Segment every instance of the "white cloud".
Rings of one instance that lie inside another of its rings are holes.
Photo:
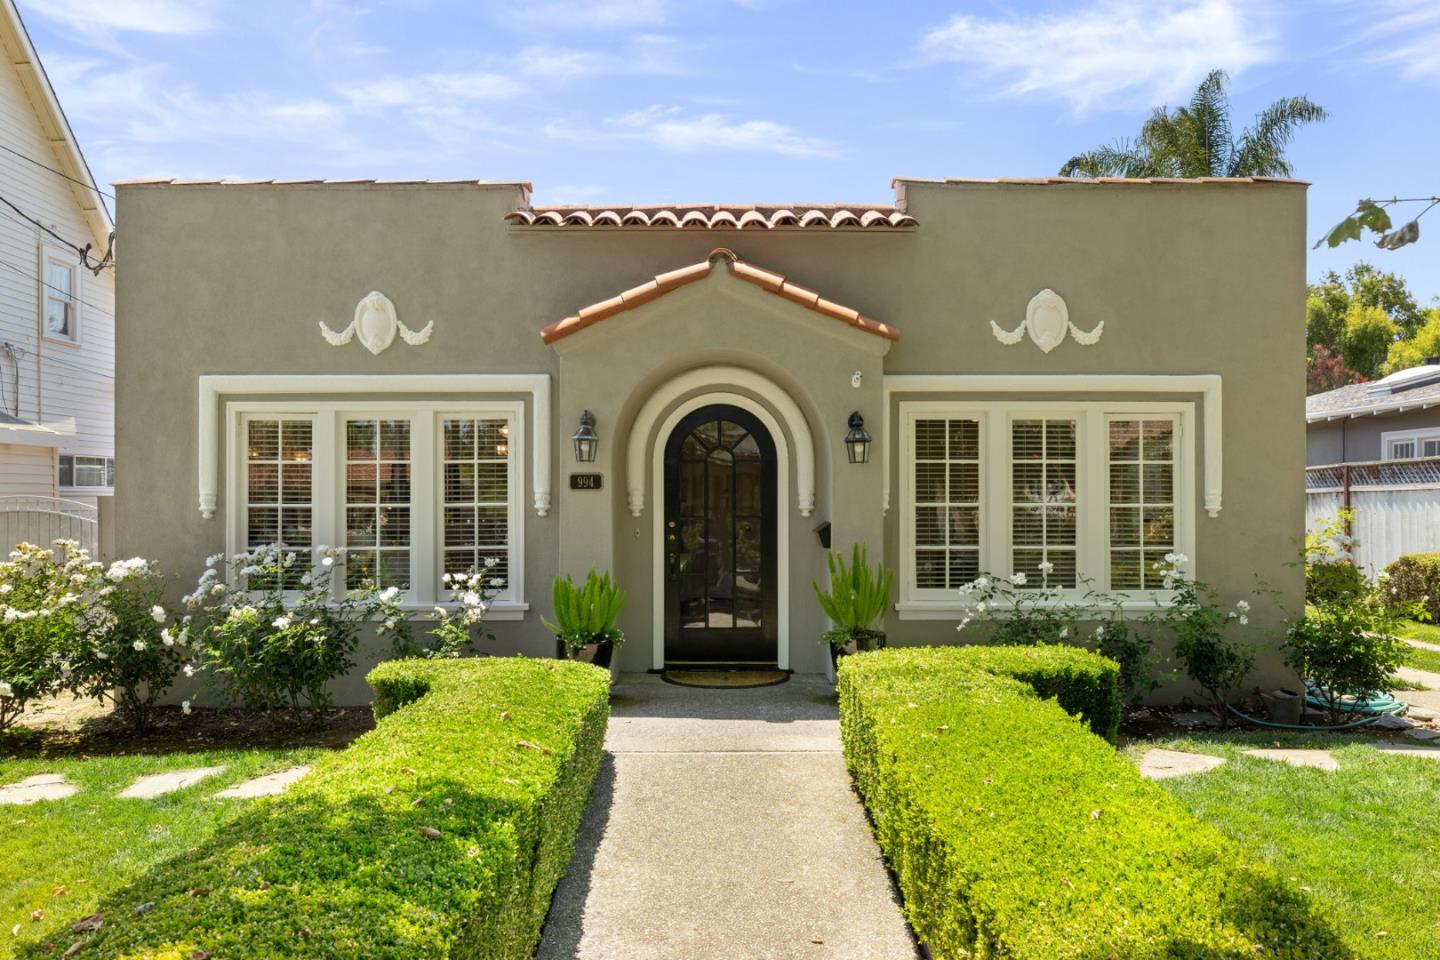
[[[1233,0],[1101,0],[1084,8],[1055,15],[997,18],[957,15],[922,38],[921,51],[932,59],[969,65],[987,76],[1001,78],[997,94],[1008,97],[1039,96],[1065,100],[1081,112],[1100,106],[1158,105],[1188,93],[1208,71],[1220,67],[1234,74],[1273,57],[1268,29],[1253,14],[1254,6]]]
[[[200,34],[214,27],[215,0],[66,0],[27,0],[21,4],[25,13],[33,12],[59,23],[79,33],[92,35],[123,31],[178,35]]]
[[[630,28],[664,22],[669,17],[670,7],[668,0],[564,0],[561,2],[519,3],[508,6],[501,14],[502,19],[517,27],[536,28],[551,30]]]
[[[1366,5],[1364,15],[1370,26],[1362,32],[1362,42],[1367,42],[1373,52],[1366,58],[1371,62],[1394,66],[1405,76],[1412,79],[1440,79],[1440,5],[1431,0],[1387,0],[1381,3]]]
[[[673,37],[658,35],[642,34],[630,38],[621,50],[613,53],[542,44],[531,45],[519,51],[514,60],[516,69],[527,75],[552,81],[561,82],[599,75],[679,75],[687,72],[683,57],[693,49],[692,45]]]
[[[645,143],[674,153],[689,153],[708,150],[767,153],[792,157],[824,157],[837,155],[838,150],[834,142],[801,134],[786,125],[766,120],[735,120],[721,113],[687,114],[681,107],[657,105],[610,118],[603,128],[595,129],[554,122],[546,126],[545,131],[551,138],[596,143]]]
[[[518,95],[523,89],[522,85],[505,74],[481,71],[432,73],[409,76],[396,75],[345,87],[339,92],[357,107],[370,108],[404,107],[422,109],[447,109],[462,103],[508,100]]]

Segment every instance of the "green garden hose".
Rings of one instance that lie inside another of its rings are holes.
[[[1342,713],[1362,714],[1360,719],[1334,726],[1323,726],[1304,724],[1287,724],[1264,720],[1248,715],[1227,704],[1227,710],[1250,723],[1266,728],[1315,731],[1319,730],[1332,731],[1352,729],[1371,724],[1379,720],[1381,716],[1398,714],[1407,709],[1408,705],[1396,699],[1389,693],[1377,692],[1362,697],[1357,695],[1340,703],[1339,708]],[[1306,706],[1328,711],[1329,704],[1313,681],[1307,681],[1306,696]]]

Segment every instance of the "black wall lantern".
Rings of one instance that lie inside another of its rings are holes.
[[[579,428],[572,437],[576,462],[589,463],[595,461],[598,444],[598,436],[594,428],[595,422],[593,415],[589,410],[584,410],[581,416]]]
[[[870,435],[864,430],[864,420],[860,412],[856,411],[849,416],[848,424],[850,429],[845,438],[845,442],[849,463],[868,463],[871,440]]]

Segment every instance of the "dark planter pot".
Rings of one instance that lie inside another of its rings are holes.
[[[832,668],[838,672],[838,660],[843,656],[866,650],[872,650],[883,649],[887,643],[885,633],[878,631],[865,631],[861,633],[851,634],[845,645],[838,647],[833,644],[827,644],[830,654]]]
[[[573,651],[557,638],[557,657],[561,659],[570,659],[590,664],[607,669],[611,666],[615,645],[610,639],[587,644]]]

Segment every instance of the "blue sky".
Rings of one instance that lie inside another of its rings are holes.
[[[1213,66],[1230,71],[1236,118],[1246,120],[1276,97],[1305,94],[1331,111],[1331,121],[1302,131],[1290,152],[1297,176],[1310,180],[1311,242],[1363,197],[1440,193],[1440,3],[1435,0],[1074,0],[1058,3],[952,2],[850,3],[791,0],[471,0],[244,0],[17,0],[93,170],[102,182],[139,176],[531,179],[537,202],[888,202],[891,176],[1047,176],[1074,153],[1135,132],[1153,105],[1180,103]],[[1440,216],[1436,210],[1419,245],[1393,254],[1356,243],[1310,254],[1310,276],[1366,259],[1405,275],[1424,302],[1440,294]]]

